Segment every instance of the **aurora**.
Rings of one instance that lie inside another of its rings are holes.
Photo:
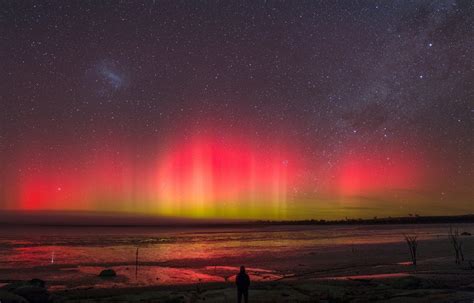
[[[473,213],[472,160],[472,78],[468,24],[471,20],[468,4],[434,4],[425,9],[423,3],[394,4],[392,8],[363,4],[342,8],[340,3],[322,4],[318,2],[295,5],[285,2],[267,6],[255,3],[249,6],[200,4],[157,4],[153,1],[138,8],[130,6],[102,10],[91,4],[72,4],[56,8],[41,6],[12,7],[6,14],[5,38],[10,42],[1,47],[7,58],[2,67],[2,108],[0,115],[0,211],[16,211],[116,213],[165,217],[241,219],[318,219],[371,218],[375,216],[436,215]],[[93,22],[87,16],[92,12],[99,14]],[[362,18],[356,18],[360,12],[373,12]]]

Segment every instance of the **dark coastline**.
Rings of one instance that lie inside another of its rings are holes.
[[[474,214],[467,214],[469,215],[449,216],[419,216],[397,217],[390,217],[366,219],[355,219],[333,220],[314,220],[282,221],[259,221],[256,223],[263,225],[381,225],[404,224],[441,224],[454,223],[452,224],[461,223],[474,223]]]
[[[365,219],[352,219],[350,218],[338,220],[309,219],[307,220],[257,220],[253,221],[233,220],[180,219],[178,218],[158,218],[144,217],[143,221],[140,217],[135,217],[131,220],[121,221],[124,217],[104,217],[112,220],[97,220],[103,218],[100,216],[94,217],[77,215],[71,216],[72,220],[61,220],[63,221],[50,220],[50,217],[35,218],[35,220],[26,220],[32,215],[30,214],[19,220],[5,219],[5,217],[0,217],[0,226],[9,226],[10,228],[14,226],[36,226],[53,227],[57,226],[68,227],[151,227],[170,228],[177,227],[181,228],[186,227],[192,228],[196,227],[201,228],[229,228],[236,227],[247,228],[271,226],[320,226],[343,225],[392,225],[415,224],[451,224],[474,223],[474,214],[446,216],[421,216],[417,215],[402,217],[388,217]],[[86,220],[81,220],[81,218],[86,218]]]

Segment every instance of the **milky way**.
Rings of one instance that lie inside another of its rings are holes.
[[[1,86],[0,139],[0,209],[142,213],[171,216],[242,218],[334,218],[418,214],[461,214],[474,212],[472,128],[474,87],[473,57],[474,11],[472,1],[379,1],[359,3],[346,1],[226,2],[101,2],[23,3],[10,1],[2,4]]]

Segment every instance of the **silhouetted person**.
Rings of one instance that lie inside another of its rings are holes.
[[[238,303],[242,303],[242,295],[244,298],[244,303],[248,303],[248,290],[250,283],[250,279],[248,275],[245,270],[245,267],[241,265],[239,275],[238,273],[236,277],[237,293]]]

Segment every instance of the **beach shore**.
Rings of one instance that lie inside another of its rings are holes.
[[[303,277],[294,277],[278,281],[253,283],[250,292],[251,302],[412,302],[461,302],[472,303],[474,299],[474,276],[473,271],[461,270],[446,272],[409,272],[405,275],[355,275],[350,277],[322,278],[317,275],[307,275]],[[109,288],[82,288],[50,292],[48,302],[236,302],[236,291],[232,283],[201,283],[190,285],[174,285],[147,287]],[[2,302],[14,302],[2,298]]]
[[[357,236],[340,242],[337,237],[329,238],[334,244],[326,243],[326,239],[310,241],[306,238],[278,243],[278,251],[270,242],[276,242],[282,230],[265,232],[270,240],[263,240],[259,237],[245,243],[244,252],[252,252],[252,247],[257,247],[256,253],[202,254],[185,253],[175,256],[174,247],[184,247],[178,242],[169,244],[156,244],[139,250],[141,258],[137,264],[134,259],[93,262],[72,264],[60,263],[19,267],[15,270],[6,266],[0,268],[0,298],[3,303],[16,301],[8,299],[15,291],[11,285],[24,283],[34,277],[46,281],[42,291],[35,285],[33,290],[45,294],[46,301],[29,301],[38,303],[45,302],[236,302],[234,279],[240,265],[245,264],[252,280],[250,291],[251,302],[461,302],[472,303],[474,299],[474,236],[462,236],[464,260],[461,264],[455,264],[454,251],[446,234],[430,233],[428,237],[422,235],[427,231],[419,229],[418,257],[417,267],[411,263],[409,251],[402,234],[392,228],[389,235],[383,237],[389,241],[372,243]],[[201,247],[202,252],[211,244],[213,252],[224,252],[229,249],[235,250],[241,239],[229,241],[245,232],[207,235],[205,244],[200,240],[190,247]],[[169,248],[173,257],[165,261],[153,261],[146,257],[157,250],[162,252]],[[287,237],[292,239],[305,233],[312,239],[314,233],[320,235],[320,230],[299,230],[292,233],[285,231]],[[99,247],[108,257],[107,249],[119,252],[137,251],[120,246]],[[37,255],[47,249],[42,246],[38,248],[29,244],[15,249],[28,251],[32,249]],[[117,275],[110,277],[100,277],[99,273],[105,269],[112,269]],[[83,248],[72,246],[73,251],[81,252]],[[25,264],[25,255],[18,255],[19,259]],[[465,229],[472,232],[472,226],[466,224]],[[300,243],[292,249],[288,244]],[[217,238],[225,240],[214,242],[210,241]],[[193,233],[193,239],[199,236]]]

